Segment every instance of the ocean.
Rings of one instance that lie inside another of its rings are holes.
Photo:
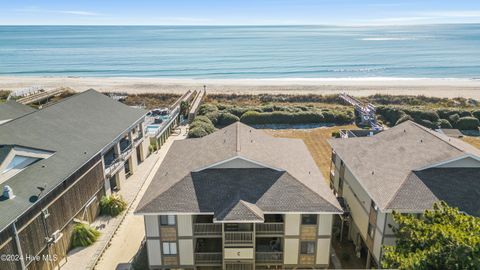
[[[480,78],[480,23],[457,25],[394,26],[372,27],[298,26],[0,26],[0,76],[70,76],[93,77],[149,77],[209,79],[276,78],[353,78],[376,77],[415,78]]]

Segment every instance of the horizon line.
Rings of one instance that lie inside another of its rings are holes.
[[[221,27],[229,27],[233,26],[246,27],[271,26],[312,26],[345,27],[371,27],[394,26],[425,26],[432,25],[430,26],[439,25],[473,25],[480,24],[480,22],[454,22],[450,23],[426,23],[404,24],[0,24],[0,27],[9,26],[181,26],[190,27],[194,26],[203,27],[214,27],[212,26]]]

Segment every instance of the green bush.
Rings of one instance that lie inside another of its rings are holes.
[[[377,109],[377,114],[381,115],[388,125],[391,126],[395,125],[399,119],[403,117],[406,113],[400,109],[395,107],[385,106],[378,106]]]
[[[472,114],[474,117],[480,120],[480,110],[475,110],[477,111],[473,111]]]
[[[459,114],[460,117],[472,117],[472,113],[469,111],[461,111]]]
[[[205,117],[208,121],[209,122],[198,120],[196,119],[199,117],[196,117],[192,123],[190,125],[190,129],[193,129],[199,127],[206,131],[209,134],[215,131],[215,128],[211,121],[207,118]]]
[[[203,128],[199,127],[194,127],[196,128],[191,128],[188,133],[188,137],[191,138],[198,138],[203,137],[209,134],[210,133],[206,132]]]
[[[111,195],[109,196],[103,196],[100,202],[100,211],[102,215],[109,215],[113,217],[117,216],[126,209],[128,205],[126,201],[120,196],[116,195]]]
[[[240,121],[240,118],[235,115],[234,115],[230,113],[226,112],[225,113],[221,113],[218,118],[217,124],[220,126],[226,126],[234,123]]]
[[[100,234],[100,232],[94,228],[89,225],[80,223],[74,226],[72,234],[71,246],[72,248],[79,247],[84,247],[88,246],[92,244],[99,238]]]
[[[399,118],[395,124],[396,125],[398,125],[409,120],[412,121],[413,121],[413,118],[411,116],[404,114],[406,115],[403,115],[400,119]]]
[[[217,125],[219,116],[220,116],[220,111],[213,111],[215,112],[210,112],[205,115],[211,122],[213,125]]]
[[[439,126],[441,128],[445,129],[449,129],[453,128],[449,121],[445,119],[441,119],[437,122],[437,126]]]
[[[340,138],[340,132],[338,131],[333,131],[332,133],[332,137],[335,138]]]
[[[419,122],[422,120],[427,120],[433,123],[434,122],[438,121],[440,119],[438,114],[434,111],[425,110],[417,109],[404,109],[403,111],[407,114],[411,116],[414,120]]]
[[[456,126],[456,124],[460,118],[461,117],[457,114],[453,114],[449,116],[447,120],[449,121],[452,126]]]
[[[202,115],[198,115],[200,116],[196,116],[193,121],[198,121],[203,122],[208,124],[213,125],[212,121],[206,116]]]
[[[218,107],[214,105],[209,103],[204,103],[206,104],[202,104],[199,109],[198,112],[199,115],[205,115],[210,112],[218,111]]]
[[[422,119],[418,121],[418,125],[419,124],[423,126],[428,128],[433,129],[437,128],[437,126],[433,123],[431,121],[424,119]]]
[[[477,118],[473,117],[462,117],[456,122],[455,126],[457,129],[464,130],[478,130],[479,122],[479,121]]]

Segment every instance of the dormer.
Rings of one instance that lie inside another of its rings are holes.
[[[39,161],[48,158],[54,154],[54,152],[50,151],[31,148],[22,146],[12,145],[0,145],[0,184],[6,181],[12,177],[26,168]]]

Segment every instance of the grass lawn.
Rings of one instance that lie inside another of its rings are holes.
[[[476,147],[479,148],[480,148],[480,137],[466,136],[465,136],[461,139],[464,141],[471,144]]]
[[[329,183],[329,175],[331,159],[331,148],[327,141],[331,136],[332,132],[337,131],[341,129],[353,129],[358,128],[354,125],[347,125],[343,126],[324,127],[312,129],[294,129],[272,130],[265,130],[274,136],[278,137],[291,138],[295,138],[302,139],[306,145],[314,159],[317,165],[320,169],[324,177],[326,182]]]

